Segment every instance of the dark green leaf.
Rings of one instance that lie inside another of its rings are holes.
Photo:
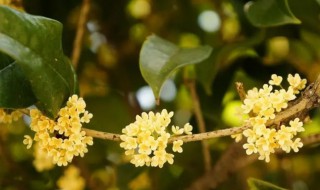
[[[70,95],[75,93],[76,89],[76,82],[74,73],[70,61],[64,56],[61,44],[61,39],[62,25],[57,21],[43,17],[31,15],[17,11],[5,6],[0,6],[0,51],[6,54],[14,59],[30,83],[34,94],[39,102],[39,106],[49,117],[55,117],[58,111]]]
[[[2,59],[4,56],[0,54],[0,65],[5,67],[0,67],[1,68],[0,73],[0,105],[1,107],[10,108],[23,108],[31,105],[35,103],[36,101],[29,82],[21,70],[17,65],[15,62],[13,62],[9,64],[5,63],[10,60],[8,59],[6,60]]]
[[[300,27],[314,32],[318,34],[320,31],[319,19],[318,17],[320,10],[320,6],[318,2],[312,0],[304,1],[295,0],[291,0],[289,1],[290,5],[290,8],[295,15],[302,23]]]
[[[286,189],[279,187],[271,183],[257,179],[253,178],[249,178],[247,181],[249,186],[249,189],[252,190],[286,190]]]
[[[179,68],[187,65],[199,63],[208,58],[212,50],[212,48],[208,46],[203,46],[195,48],[179,48],[174,44],[163,39],[155,35],[152,35],[145,41],[142,47],[140,54],[140,70],[145,80],[151,87],[156,98],[158,98],[160,93],[161,88],[166,79],[175,71]]]
[[[245,11],[246,15],[251,23],[255,26],[258,27],[268,27],[281,25],[288,24],[301,24],[300,20],[295,17],[289,8],[287,0],[255,0],[257,1],[252,1],[248,2],[245,6]]]

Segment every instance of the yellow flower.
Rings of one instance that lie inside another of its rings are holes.
[[[85,111],[83,116],[81,118],[81,122],[84,123],[89,123],[91,118],[93,117],[93,115],[87,111]]]
[[[294,91],[292,87],[293,86],[289,86],[288,90],[284,93],[283,94],[284,99],[288,101],[294,100],[296,97],[294,94]]]
[[[266,95],[270,94],[270,93],[272,90],[273,89],[271,85],[264,84],[262,89],[259,90],[259,96],[262,97]]]
[[[184,130],[185,134],[191,135],[192,133],[193,127],[188,123],[187,122],[184,126]]]
[[[287,79],[290,85],[291,87],[292,85],[295,94],[298,94],[299,92],[299,90],[301,90],[305,88],[307,82],[306,79],[301,79],[300,75],[299,74],[295,74],[295,76],[293,76],[290,74],[289,74]]]
[[[23,116],[22,112],[20,110],[8,111],[4,109],[1,109],[0,107],[0,123],[4,123],[9,124],[13,122],[13,121],[17,121],[19,119]]]
[[[281,76],[277,76],[276,74],[272,74],[271,77],[272,80],[269,80],[269,84],[271,85],[280,86],[283,79]]]
[[[239,134],[230,135],[232,136],[230,137],[235,139],[235,142],[240,142],[242,140],[243,136],[240,132]]]
[[[296,133],[297,132],[302,132],[306,130],[302,127],[303,125],[303,123],[298,119],[300,118],[295,118],[295,119],[290,121],[289,123],[293,132],[294,132],[295,135]]]
[[[173,148],[172,148],[174,152],[177,152],[182,153],[183,150],[181,146],[182,146],[183,142],[182,140],[177,140],[173,142]]]
[[[257,149],[255,145],[251,143],[245,143],[243,146],[244,149],[246,149],[246,153],[247,155],[251,155],[252,153],[256,153],[257,151]]]
[[[303,147],[303,143],[302,143],[300,138],[296,138],[294,142],[291,144],[291,148],[292,148],[294,152],[298,152],[300,147],[301,149]]]
[[[177,126],[172,126],[172,130],[173,134],[178,135],[179,135],[183,134],[184,130],[182,127],[181,129]]]
[[[23,143],[23,144],[27,145],[27,149],[31,148],[33,142],[32,138],[28,135],[24,135],[25,140],[24,138]]]
[[[243,136],[247,137],[247,141],[250,143],[251,143],[255,142],[258,136],[257,135],[254,130],[250,129],[245,129],[247,130],[243,131]]]

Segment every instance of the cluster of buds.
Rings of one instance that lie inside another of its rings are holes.
[[[275,152],[276,149],[281,149],[288,153],[292,150],[297,153],[303,145],[300,138],[295,138],[298,132],[304,131],[303,124],[298,117],[287,122],[289,124],[282,124],[278,126],[267,126],[267,122],[275,118],[276,113],[277,113],[288,107],[288,102],[296,99],[296,95],[300,93],[300,91],[304,89],[306,85],[306,79],[301,79],[298,74],[293,75],[289,74],[287,78],[289,85],[287,89],[284,89],[281,84],[283,77],[273,74],[268,84],[264,84],[262,89],[254,88],[248,91],[246,98],[243,103],[242,108],[243,112],[250,115],[250,118],[244,121],[253,127],[245,130],[242,134],[234,135],[237,141],[241,139],[243,134],[247,139],[247,143],[244,144],[243,147],[248,155],[255,153],[259,153],[259,159],[268,162],[270,161],[270,154]]]
[[[0,123],[10,124],[11,123],[14,121],[16,121],[23,116],[23,113],[19,110],[15,110],[11,111],[11,110],[0,109]]]
[[[74,95],[68,99],[66,106],[60,109],[57,120],[55,121],[43,115],[40,111],[36,109],[32,109],[30,112],[31,121],[30,128],[36,133],[32,139],[29,135],[25,135],[25,138],[23,142],[29,149],[32,145],[33,141],[35,141],[41,149],[44,152],[52,159],[53,163],[59,166],[66,166],[70,162],[71,162],[74,156],[79,156],[83,157],[84,153],[88,152],[87,145],[92,145],[93,141],[92,137],[86,136],[85,132],[81,130],[83,123],[89,123],[91,118],[92,118],[92,114],[85,110],[86,105],[83,99],[78,97],[77,95]]]
[[[120,137],[123,142],[119,145],[126,150],[125,153],[126,155],[131,157],[131,163],[137,167],[146,165],[147,166],[158,167],[162,168],[165,163],[173,164],[174,154],[167,153],[166,149],[171,136],[186,134],[192,134],[192,127],[189,123],[185,124],[183,128],[176,126],[171,127],[171,133],[166,130],[171,121],[171,117],[173,116],[173,112],[168,113],[165,109],[160,113],[156,113],[156,114],[151,111],[148,113],[143,112],[141,116],[136,116],[136,121],[132,123],[125,127],[122,131],[124,134],[120,136]],[[173,152],[177,152],[181,153],[183,150],[181,146],[183,145],[183,140],[175,140],[172,147]]]

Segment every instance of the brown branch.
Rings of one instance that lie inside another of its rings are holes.
[[[309,85],[306,90],[302,94],[302,95],[293,105],[286,109],[278,113],[274,119],[267,122],[267,126],[276,125],[282,122],[287,121],[295,117],[304,116],[310,110],[319,106],[320,98],[320,76],[315,83]],[[208,132],[196,134],[180,136],[172,137],[169,140],[170,143],[176,140],[182,140],[185,142],[189,142],[196,141],[205,140],[213,138],[228,136],[240,133],[245,130],[252,127],[248,124],[240,127],[229,128]],[[88,131],[88,135],[98,138],[109,140],[113,140],[118,141],[120,140],[120,134],[115,134],[97,131],[92,130],[88,129],[83,130]]]
[[[231,144],[228,148],[223,154],[212,169],[212,170],[206,173],[202,176],[195,180],[188,189],[189,190],[200,190],[213,189],[228,179],[230,175],[234,173],[243,167],[257,160],[258,156],[256,155],[249,155],[251,156],[246,155],[245,151],[243,150],[242,145],[244,141],[240,142],[242,143],[235,143]]]
[[[214,138],[222,137],[240,133],[246,129],[250,128],[252,126],[246,125],[245,126],[239,127],[230,128],[226,129],[217,130],[209,132],[196,134],[180,136],[172,137],[169,140],[169,142],[172,142],[176,140],[182,140],[185,142],[190,142],[195,141],[206,140]]]
[[[71,60],[74,67],[75,68],[77,68],[81,52],[82,46],[83,38],[85,31],[85,25],[88,18],[89,13],[90,9],[90,0],[83,0],[81,9],[80,13],[77,27],[77,31],[73,46],[73,50]]]
[[[302,95],[293,105],[286,109],[278,113],[274,119],[267,122],[267,126],[276,125],[282,122],[287,121],[295,117],[305,116],[310,110],[319,106],[320,100],[320,76],[315,83],[309,85],[306,90],[302,94]],[[208,132],[196,134],[180,136],[172,137],[168,140],[171,142],[177,140],[182,140],[185,142],[189,142],[196,141],[205,140],[213,138],[228,136],[240,133],[245,130],[252,127],[248,124],[240,127],[229,128]],[[121,138],[117,138],[121,135],[109,133],[91,130],[95,132],[91,132],[87,135],[92,134],[93,137],[100,138],[108,140],[115,140],[117,141]],[[88,128],[84,130],[89,130]]]
[[[91,136],[95,138],[98,138],[106,140],[117,141],[121,141],[120,136],[120,134],[116,134],[104,132],[94,130],[85,128],[82,128],[82,130],[86,132],[86,135]]]
[[[313,134],[303,138],[301,140],[304,146],[308,146],[313,145],[319,143],[320,143],[320,133],[318,134]]]
[[[206,131],[205,123],[201,109],[200,103],[196,90],[195,80],[190,80],[186,82],[186,83],[190,91],[191,96],[193,101],[193,106],[195,117],[196,117],[197,125],[199,129],[200,133],[205,133]],[[208,142],[204,141],[201,141],[203,154],[204,160],[204,166],[206,171],[210,171],[211,167],[211,161],[210,148]]]
[[[174,136],[170,138],[168,142],[171,143],[174,141],[178,140],[182,140],[184,142],[189,142],[205,140],[220,137],[229,136],[231,135],[240,133],[246,129],[250,128],[252,126],[247,126],[237,127],[219,130],[203,133],[188,135],[178,136]],[[84,128],[81,129],[86,132],[86,135],[91,136],[95,138],[98,138],[106,140],[117,141],[121,141],[120,136],[120,134],[116,134],[112,133],[98,131],[90,129]]]
[[[281,122],[286,121],[295,117],[305,116],[305,114],[312,109],[318,107],[320,102],[320,74],[318,78],[314,83],[309,85],[303,93],[302,91],[302,96],[291,106],[276,115],[275,119],[267,121],[267,125],[269,126],[281,123]],[[189,142],[196,141],[205,140],[213,138],[228,136],[240,133],[245,130],[252,127],[248,124],[240,127],[229,128],[208,132],[196,134],[180,136],[172,137],[169,140],[170,143],[176,140],[182,140],[185,142]],[[120,135],[111,133],[97,131],[83,128],[83,130],[87,132],[87,135],[97,138],[116,141],[120,141]]]
[[[193,182],[189,188],[193,190],[204,189],[210,189],[218,187],[218,185],[222,183],[228,179],[230,175],[238,171],[245,166],[250,164],[254,162],[258,159],[258,155],[246,155],[242,147],[243,141],[239,143],[235,143],[229,146],[228,150],[224,153],[212,169],[211,171],[206,173]],[[311,109],[319,106],[320,88],[320,74],[318,78],[314,84],[309,85],[298,100],[294,102],[292,106],[282,112],[278,114],[274,120],[267,122],[271,125],[286,121],[290,118],[297,117],[305,117],[307,112]],[[318,143],[320,143],[320,134],[316,134],[306,137],[302,138],[302,142],[304,145],[304,147]],[[283,154],[284,152],[279,149],[275,154]],[[239,85],[240,84],[236,84],[238,90]],[[241,98],[241,93],[239,93],[239,94]]]
[[[246,91],[245,91],[243,83],[239,82],[236,82],[235,84],[237,92],[238,92],[239,97],[242,102],[245,100],[246,96]]]
[[[222,183],[226,181],[229,177],[231,175],[235,173],[244,167],[258,160],[258,155],[246,155],[246,154],[242,147],[243,142],[235,143],[230,146],[215,165],[210,172],[206,173],[202,176],[195,180],[188,189],[191,190],[198,190],[213,189],[218,187]],[[319,134],[315,134],[302,138],[303,143],[305,148],[312,145],[320,143],[320,132]],[[277,154],[282,154],[286,152],[280,150],[275,152]],[[231,159],[236,158],[238,159]]]

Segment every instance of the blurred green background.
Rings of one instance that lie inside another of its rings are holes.
[[[87,128],[120,134],[122,128],[134,121],[136,115],[143,111],[167,109],[175,112],[174,124],[180,125],[189,121],[194,127],[194,133],[199,132],[192,111],[192,101],[190,94],[183,81],[184,72],[176,72],[166,84],[162,92],[160,105],[156,107],[152,92],[142,77],[139,68],[139,52],[146,37],[152,34],[156,34],[182,47],[196,47],[200,45],[209,45],[213,47],[213,52],[208,61],[201,63],[196,73],[198,93],[207,129],[210,131],[239,125],[237,111],[240,101],[233,82],[242,81],[247,89],[267,83],[272,73],[286,77],[288,73],[299,73],[310,81],[314,81],[320,72],[320,3],[315,0],[289,0],[288,4],[293,14],[300,20],[302,24],[282,24],[270,27],[255,27],[244,13],[245,5],[250,1],[242,0],[124,0],[90,0],[91,7],[86,25],[86,29],[79,64],[76,70],[80,85],[80,92],[87,104],[87,108],[94,116]],[[95,139],[84,158],[76,158],[72,164],[79,168],[88,189],[186,189],[199,180],[204,174],[203,161],[200,142],[187,143],[183,145],[184,150],[182,154],[175,154],[174,165],[165,165],[163,169],[143,167],[137,168],[126,160],[118,143],[99,139]],[[249,160],[240,145],[231,156],[226,156],[227,149],[234,143],[230,137],[208,140],[214,168],[218,168],[216,164],[224,155],[225,163],[219,169],[232,172],[227,175],[220,171],[212,171],[207,180],[217,181],[216,189],[247,189],[247,178],[252,177],[273,183],[285,188],[300,190],[315,189],[319,188],[320,164],[319,146],[306,147],[294,154],[276,155],[271,158],[271,162],[267,164],[262,161]],[[56,181],[63,173],[64,167],[56,167],[40,172],[33,167],[33,150],[27,150],[22,143],[23,135],[32,133],[22,120],[8,126],[0,125],[0,189],[10,190],[19,189],[57,189]],[[25,0],[12,2],[22,5],[27,13],[51,18],[60,21],[63,25],[63,45],[66,56],[71,57],[82,1],[76,0]],[[312,123],[306,124],[306,131],[303,135],[318,133],[320,129],[320,119],[318,109],[311,113]]]

